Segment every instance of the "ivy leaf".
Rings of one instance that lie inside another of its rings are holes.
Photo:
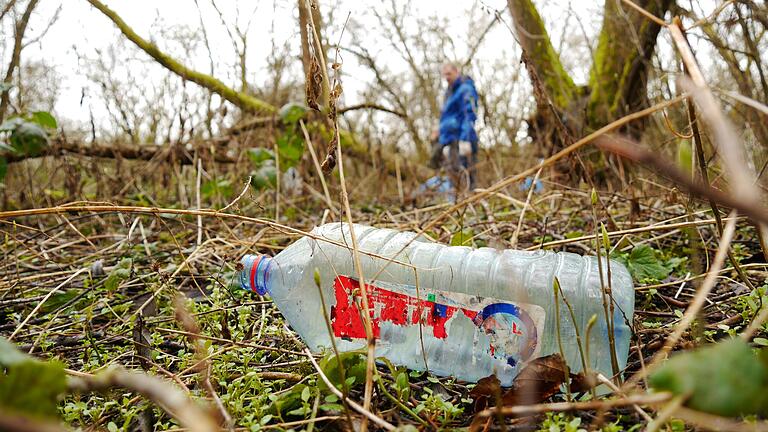
[[[274,165],[267,163],[255,171],[251,172],[251,185],[254,189],[259,190],[275,187],[277,179],[277,171]]]
[[[32,113],[30,120],[40,126],[46,128],[55,130],[57,127],[57,122],[53,115],[48,112],[44,111],[39,111]]]
[[[255,168],[261,167],[265,161],[270,160],[274,160],[274,154],[271,150],[264,148],[258,147],[260,148],[251,148],[246,151]]]
[[[48,138],[45,130],[35,123],[28,122],[24,122],[13,129],[10,138],[11,146],[20,154],[30,156],[34,156],[39,155],[48,144]]]
[[[283,122],[289,124],[295,124],[306,115],[308,108],[300,104],[294,103],[289,103],[280,108],[279,115]]]
[[[66,378],[62,364],[56,361],[46,362],[40,361],[17,350],[15,346],[4,338],[0,338],[0,364],[6,373],[0,373],[0,406],[3,410],[16,412],[31,417],[47,419],[56,418],[57,412],[58,397],[66,391]]]
[[[638,245],[633,248],[628,257],[619,260],[624,262],[633,278],[637,281],[649,280],[662,280],[668,276],[671,271],[657,256],[653,248],[646,245]]]
[[[687,406],[694,409],[722,416],[759,415],[768,415],[768,394],[764,391],[768,384],[768,364],[763,360],[768,352],[763,349],[757,357],[748,344],[739,338],[734,338],[726,341],[710,345],[700,349],[679,354],[670,359],[650,376],[650,385],[657,390],[669,391],[676,395],[690,395],[686,401]]]
[[[120,283],[125,280],[131,277],[132,258],[123,258],[112,270],[108,276],[104,284],[107,291],[113,291],[117,289]]]
[[[303,138],[291,130],[286,130],[277,140],[277,144],[280,161],[280,168],[284,171],[289,168],[296,165],[300,161],[305,149]]]

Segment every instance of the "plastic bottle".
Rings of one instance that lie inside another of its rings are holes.
[[[588,366],[608,376],[613,375],[607,326],[597,258],[561,252],[501,250],[439,244],[412,233],[354,225],[376,342],[376,355],[386,357],[393,363],[473,382],[494,372],[504,385],[509,385],[528,360],[559,352],[553,281],[557,275],[563,294],[575,313],[575,324],[562,297],[558,294],[560,338],[567,363],[574,372],[583,369],[575,328],[586,343],[588,321],[595,314],[597,321],[589,334]],[[364,348],[366,344],[360,293],[348,223],[330,223],[317,228],[272,258],[265,255],[245,255],[239,281],[243,288],[270,295],[288,322],[314,353],[331,348],[328,322],[340,352]],[[615,349],[619,368],[623,369],[627,360],[634,303],[632,279],[623,264],[610,261]],[[607,284],[608,261],[603,258],[603,272]],[[316,269],[320,277],[320,290],[315,283]],[[327,310],[322,310],[321,290]]]

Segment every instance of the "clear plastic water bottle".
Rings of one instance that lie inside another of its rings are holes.
[[[558,326],[566,360],[573,371],[582,370],[582,360],[576,337],[576,327],[585,343],[588,320],[596,314],[597,320],[589,335],[588,366],[608,376],[613,375],[609,339],[597,258],[561,252],[502,250],[438,244],[412,233],[354,225],[378,355],[410,368],[473,381],[495,373],[503,385],[509,385],[528,360],[560,352],[557,335]],[[361,298],[348,223],[329,223],[313,230],[312,235],[301,238],[276,256],[248,255],[242,259],[241,286],[263,295],[269,294],[288,322],[314,352],[330,349],[331,332],[338,349],[344,351],[364,348],[366,344]],[[628,353],[634,304],[634,290],[630,275],[622,264],[610,261],[613,308],[612,320],[618,368],[624,369]],[[559,280],[563,295],[574,311],[575,324],[561,295],[558,321],[553,286],[555,276]],[[320,273],[320,289],[315,282],[315,269]],[[603,259],[603,272],[607,282],[607,260]],[[326,308],[322,308],[321,291]]]

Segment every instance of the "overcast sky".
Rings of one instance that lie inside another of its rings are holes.
[[[81,121],[88,120],[88,109],[80,105],[81,95],[88,79],[78,70],[77,51],[82,55],[94,57],[97,50],[104,49],[122,37],[112,22],[90,6],[85,0],[43,0],[38,7],[38,14],[29,31],[32,35],[43,26],[59,6],[63,6],[57,21],[41,41],[28,47],[24,54],[27,59],[43,58],[48,63],[54,65],[61,76],[62,93],[54,110],[59,116]],[[231,24],[236,18],[243,25],[252,20],[249,32],[248,62],[249,80],[258,86],[260,75],[266,66],[265,58],[270,54],[272,37],[280,43],[289,39],[299,55],[295,1],[269,0],[248,1],[244,0],[218,0],[217,4]],[[159,46],[172,54],[179,51],[178,47],[156,35],[156,29],[162,27],[170,28],[183,26],[192,31],[200,31],[200,18],[194,0],[113,0],[105,2],[144,38],[156,38]],[[485,0],[478,2],[467,0],[421,0],[410,3],[414,14],[426,16],[438,15],[446,19],[459,44],[467,40],[468,10],[473,9],[477,12],[482,6],[502,10],[506,0]],[[216,75],[227,83],[237,83],[232,66],[236,60],[229,37],[218,15],[207,0],[198,0],[203,14],[203,21],[218,64]],[[577,14],[584,22],[589,33],[600,24],[594,22],[602,6],[601,2],[580,1],[575,2],[561,1],[538,2],[546,19],[555,23],[566,14]],[[343,19],[349,13],[358,20],[372,20],[369,10],[382,4],[380,0],[320,1],[325,14],[331,6],[335,19]],[[489,35],[477,56],[479,60],[491,59],[503,49],[513,49],[514,42],[507,28],[498,24]],[[201,50],[200,55],[182,59],[189,66],[207,72],[209,67],[207,53]],[[351,79],[345,83],[345,95],[348,103],[353,103],[365,83]],[[345,73],[356,77],[371,78],[353,71],[358,65],[348,62],[344,66]],[[159,79],[166,73],[161,67],[152,68],[147,80]],[[384,52],[380,61],[396,65],[396,55]],[[125,58],[126,62],[147,60],[144,53],[130,53],[136,58]],[[94,100],[92,109],[97,117],[105,114]],[[339,35],[327,34],[328,39],[336,40]],[[554,37],[559,37],[557,28],[552,28]],[[571,11],[566,11],[570,3],[576,3]],[[509,14],[505,12],[502,16],[509,21]],[[377,47],[370,47],[375,52]]]
[[[81,105],[81,96],[89,81],[79,69],[77,53],[93,59],[98,51],[115,44],[122,36],[113,23],[83,0],[42,0],[28,34],[35,36],[61,5],[59,18],[41,40],[27,47],[23,56],[28,60],[41,59],[54,66],[60,76],[61,93],[54,110],[59,117],[87,123],[90,108],[101,122],[107,121],[105,109],[95,97],[85,99]],[[279,46],[287,40],[297,58],[300,54],[295,0],[216,0],[230,26],[237,20],[243,27],[250,19],[248,55],[249,82],[256,87],[262,86],[273,37]],[[573,52],[563,53],[563,60],[578,83],[583,84],[587,80],[588,68],[584,60],[590,54],[585,38],[593,43],[601,21],[602,1],[576,0],[536,0],[556,48],[564,37]],[[175,56],[182,52],[178,44],[159,35],[158,28],[191,32],[201,32],[200,17],[195,0],[106,0],[107,5],[115,11],[144,38],[154,39],[162,49]],[[470,32],[483,30],[468,28],[471,13],[482,13],[483,9],[503,10],[507,0],[420,0],[410,2],[412,16],[440,16],[459,45],[458,56]],[[230,38],[218,15],[211,6],[211,0],[198,0],[202,13],[202,19],[217,63],[215,75],[227,84],[236,85],[235,55]],[[338,29],[348,13],[358,21],[376,27],[371,9],[382,7],[382,0],[319,0],[326,19],[332,12],[334,24],[325,35],[331,41],[338,41]],[[506,24],[495,25],[476,56],[479,64],[492,61],[503,53],[515,52],[515,43]],[[373,76],[347,56],[342,69],[349,78],[345,82],[345,101],[348,105],[359,101],[359,93]],[[141,65],[146,71],[138,87],[166,76],[168,72],[153,63],[145,53],[127,49],[124,66]],[[397,53],[373,42],[370,51],[378,53],[377,61],[394,69],[405,68]],[[207,51],[200,46],[195,55],[179,60],[194,68],[208,73],[209,63]],[[510,14],[505,10],[501,15],[509,24]],[[660,42],[660,49],[670,45],[665,42]],[[296,75],[300,73],[301,64],[297,63]],[[347,33],[341,43],[349,43]],[[396,0],[401,5],[409,0]]]

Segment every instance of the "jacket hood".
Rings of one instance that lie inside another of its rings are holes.
[[[474,83],[471,77],[464,75],[460,75],[454,82],[450,87],[454,89],[463,84],[466,83],[472,84],[474,87]]]

